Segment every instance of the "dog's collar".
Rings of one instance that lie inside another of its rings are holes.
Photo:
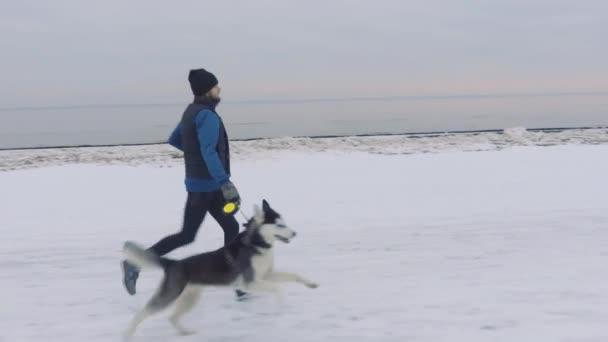
[[[246,245],[250,245],[250,246],[259,248],[268,249],[272,247],[272,244],[269,243],[262,238],[261,238],[259,234],[256,234],[254,230],[252,229],[248,231],[247,232],[244,237],[243,242]]]
[[[266,249],[268,249],[272,247],[272,244],[270,244],[264,240],[263,239],[259,239],[259,241],[252,242],[251,245],[255,247]]]

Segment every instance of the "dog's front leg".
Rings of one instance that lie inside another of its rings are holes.
[[[282,292],[278,286],[274,283],[262,280],[256,280],[246,285],[247,290],[255,292],[270,292],[274,293],[279,303],[283,303],[283,296]]]
[[[316,288],[320,285],[314,282],[304,278],[298,274],[285,272],[273,272],[267,275],[265,279],[269,281],[276,282],[295,282],[303,284],[310,288]]]

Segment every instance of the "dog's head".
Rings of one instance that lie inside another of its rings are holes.
[[[262,208],[257,205],[254,206],[254,215],[246,225],[248,230],[255,230],[255,234],[259,235],[266,243],[271,244],[275,241],[278,240],[282,242],[287,243],[296,236],[296,232],[287,226],[281,215],[271,208],[267,201],[263,199]]]

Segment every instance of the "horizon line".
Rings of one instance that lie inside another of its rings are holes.
[[[230,105],[255,105],[278,104],[303,103],[358,102],[388,102],[411,101],[438,100],[488,99],[495,98],[522,98],[545,97],[572,96],[599,96],[608,95],[608,90],[606,91],[577,91],[533,92],[480,93],[467,94],[435,95],[410,95],[378,97],[349,97],[286,99],[261,99],[231,100],[222,101],[223,104]],[[163,103],[127,103],[105,104],[79,104],[47,106],[22,106],[0,107],[0,112],[17,111],[62,110],[105,108],[135,108],[160,107],[183,106],[186,102],[165,102]]]

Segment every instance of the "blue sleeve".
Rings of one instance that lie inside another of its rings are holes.
[[[178,149],[183,151],[182,143],[181,138],[181,123],[179,123],[170,136],[168,140],[168,143]]]
[[[219,118],[216,113],[208,110],[204,110],[199,112],[196,118],[196,127],[202,155],[205,162],[212,177],[217,183],[222,184],[230,179],[229,178],[222,164],[216,149],[219,139],[220,123]]]

